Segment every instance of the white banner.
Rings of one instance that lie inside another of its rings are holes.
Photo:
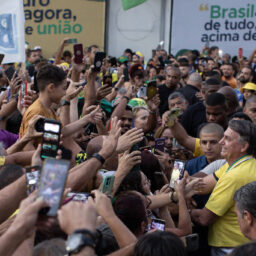
[[[23,0],[1,0],[0,5],[0,53],[5,54],[3,61],[3,63],[25,62],[25,50],[24,27],[24,23],[25,23],[23,7]]]
[[[182,49],[196,49],[201,50],[203,46],[209,43],[209,46],[218,46],[224,53],[228,53],[232,55],[238,55],[238,48],[243,48],[243,55],[248,57],[256,46],[256,2],[252,0],[173,0],[173,13],[172,24],[171,47],[171,52],[175,54]]]

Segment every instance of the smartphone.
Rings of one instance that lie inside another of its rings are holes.
[[[152,80],[151,82],[150,80],[147,86],[147,96],[148,100],[152,99],[157,93],[157,84],[156,80]]]
[[[174,167],[172,171],[172,174],[170,183],[170,187],[174,188],[174,182],[178,180],[181,180],[183,178],[185,169],[185,161],[179,159],[175,159],[174,163]]]
[[[164,152],[165,144],[165,139],[163,138],[159,138],[155,139],[155,142],[154,149],[156,149],[160,151]]]
[[[44,201],[46,201],[49,207],[45,208],[40,211],[41,214],[45,214],[48,216],[56,216],[61,202],[63,193],[65,186],[67,176],[70,164],[70,162],[66,160],[46,159],[44,162],[41,176],[38,190],[37,197],[38,198],[42,197]]]
[[[52,119],[46,119],[44,120],[43,135],[43,140],[41,154],[41,158],[43,159],[50,158],[54,158],[56,157],[59,146],[61,130],[61,124],[59,121]]]
[[[159,190],[166,184],[164,179],[163,174],[162,172],[154,172],[154,179],[157,191],[158,190]]]
[[[26,170],[26,188],[27,196],[31,194],[33,192],[38,189],[39,180],[40,180],[41,167],[39,166],[35,166],[31,167],[27,167]]]
[[[114,183],[115,177],[114,175],[108,175],[110,176],[105,176],[104,175],[103,180],[100,191],[103,193],[111,194],[112,192],[113,187]]]
[[[165,230],[165,220],[154,218],[152,218],[151,229],[151,230],[155,229],[163,231]]]
[[[77,39],[75,38],[73,39],[69,39],[65,42],[68,44],[77,44]]]
[[[71,200],[74,201],[86,203],[88,201],[88,197],[92,195],[89,193],[79,193],[71,192],[69,193],[68,193],[64,202],[64,204]]]
[[[147,87],[143,86],[141,86],[138,91],[137,94],[137,95],[139,98],[144,97],[148,96],[147,95]]]
[[[27,97],[27,81],[25,81],[25,82],[21,84],[21,90],[20,88],[21,92],[21,97],[20,104],[23,108],[25,102],[24,98],[25,98],[26,95]]]
[[[95,53],[94,64],[94,71],[96,72],[100,72],[103,60],[106,58],[106,53],[104,52],[97,52]]]
[[[181,111],[181,109],[179,108],[174,108],[170,111],[169,116],[168,126],[173,126],[174,122],[175,119],[180,115]]]
[[[98,133],[98,131],[96,125],[92,123],[89,123],[85,126],[84,131],[88,136],[92,134],[90,133]]]
[[[172,148],[179,149],[183,149],[183,147],[179,144],[175,138],[173,138],[172,141]]]
[[[74,61],[76,64],[80,64],[83,63],[83,45],[81,44],[74,44]]]
[[[0,54],[0,65],[1,65],[4,58],[5,54]]]
[[[239,48],[238,51],[238,57],[241,58],[243,57],[243,48]]]
[[[129,81],[129,77],[128,68],[123,68],[124,81],[126,82]]]
[[[44,130],[44,125],[45,119],[44,118],[40,118],[40,120],[39,118],[35,124],[35,130],[38,132],[43,132]]]

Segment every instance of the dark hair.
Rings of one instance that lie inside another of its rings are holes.
[[[145,194],[144,189],[143,191],[142,185],[141,172],[139,171],[132,171],[128,173],[121,183],[116,193],[116,195],[117,195],[122,192],[130,190],[134,190],[140,192],[140,193]]]
[[[244,210],[247,210],[255,219],[256,217],[256,181],[254,181],[243,186],[236,191],[234,195],[234,201],[236,201],[237,207],[242,215],[243,215]]]
[[[165,80],[165,77],[161,75],[157,75],[157,77],[155,77],[161,81]]]
[[[54,83],[56,87],[57,86],[60,85],[66,77],[66,73],[60,68],[54,65],[50,64],[47,64],[41,67],[40,68],[37,74],[37,83],[39,91],[44,91],[47,85],[51,83]]]
[[[24,167],[19,165],[13,164],[9,164],[2,166],[0,169],[0,190],[7,186],[18,179],[19,178],[24,174],[23,168]]]
[[[210,78],[205,81],[205,86],[217,85],[221,85],[221,81],[215,78]]]
[[[173,93],[169,95],[168,100],[168,101],[174,99],[179,98],[179,97],[185,101],[186,101],[186,100],[185,96],[181,93],[177,91],[173,92]]]
[[[219,124],[215,123],[206,123],[200,130],[200,134],[203,133],[213,133],[218,135],[220,139],[222,138],[224,134],[224,130]]]
[[[131,54],[132,56],[133,54],[133,53],[131,49],[128,48],[123,52]]]
[[[210,55],[212,52],[220,48],[217,46],[213,46],[209,48],[211,49],[209,51]]]
[[[252,157],[256,157],[256,127],[252,122],[245,120],[232,120],[230,121],[229,122],[229,128],[236,132],[240,135],[241,139],[249,144],[249,146],[247,150],[247,154],[252,155],[254,156]]]
[[[225,106],[226,102],[226,99],[224,95],[220,93],[214,93],[216,92],[212,93],[206,98],[206,105],[211,106],[216,106],[218,105]]]
[[[88,53],[89,52],[93,51],[92,50],[92,48],[99,48],[98,45],[94,44],[90,46],[87,48]]]
[[[180,58],[178,61],[179,65],[185,67],[183,66],[189,67],[189,62],[187,58]]]
[[[166,255],[175,256],[185,256],[186,254],[185,248],[181,240],[175,235],[170,232],[162,231],[155,231],[155,232],[147,234],[141,237],[136,244],[134,251],[134,256],[168,256]]]
[[[209,79],[213,78],[217,80],[221,81],[221,77],[219,73],[216,71],[211,70],[211,71],[206,72],[205,75],[207,77],[212,77]]]
[[[70,57],[72,57],[72,53],[68,50],[67,50],[63,52],[63,58],[68,57],[72,58]]]
[[[127,191],[118,195],[113,205],[114,210],[116,214],[125,225],[136,235],[140,233],[144,232],[144,230],[141,230],[141,223],[144,221],[146,224],[147,222],[146,210],[145,205],[141,197],[134,192],[130,191]]]
[[[251,118],[246,114],[243,112],[238,112],[234,113],[231,117],[231,119],[237,118],[240,119],[246,120],[252,122]]]
[[[250,243],[244,244],[239,246],[235,248],[234,249],[229,255],[230,256],[243,256],[245,255],[256,256],[256,242],[252,242]]]

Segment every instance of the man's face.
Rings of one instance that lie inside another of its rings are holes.
[[[187,109],[188,105],[187,101],[181,98],[182,97],[178,97],[174,99],[170,99],[169,102],[169,109],[172,110],[174,108],[180,108],[181,110],[181,114]]]
[[[208,163],[212,162],[220,158],[221,149],[221,145],[219,143],[219,139],[220,141],[219,135],[215,133],[207,133],[201,132],[200,135],[200,142],[201,148],[203,152],[207,159]]]
[[[223,76],[227,79],[228,79],[232,77],[234,73],[233,67],[230,65],[223,65],[221,66],[221,70],[223,74]]]
[[[238,79],[240,82],[246,84],[244,83],[250,82],[252,77],[251,76],[251,70],[245,67],[245,68],[242,69],[238,78]]]
[[[224,136],[219,142],[222,147],[221,152],[221,156],[227,160],[227,161],[231,160],[234,161],[240,157],[242,156],[240,155],[245,153],[242,150],[244,146],[244,143],[241,143],[239,134],[228,127],[226,131],[224,132]]]
[[[181,77],[183,78],[187,78],[189,74],[190,68],[185,66],[180,66],[179,69],[181,72]]]
[[[248,226],[247,222],[244,217],[239,210],[237,206],[237,202],[235,205],[235,212],[237,216],[237,218],[240,228],[241,231],[245,237],[249,238],[248,235],[248,234],[250,230],[249,226]]]
[[[206,105],[206,114],[207,122],[212,123],[216,123],[220,125],[225,128],[225,126],[227,122],[226,112],[223,106],[219,105],[214,106],[210,106]]]
[[[220,85],[210,85],[206,86],[204,84],[201,88],[201,93],[203,97],[204,100],[211,94],[218,91],[220,89]]]
[[[178,84],[180,80],[180,74],[174,70],[173,69],[169,69],[166,74],[166,86],[170,88],[175,88]]]
[[[244,108],[244,113],[248,115],[256,126],[256,102],[252,102]]]
[[[38,52],[32,52],[30,56],[28,61],[33,64],[35,63],[37,59],[39,59],[40,56]]]
[[[133,117],[132,112],[131,110],[125,110],[123,114],[123,115],[120,120],[121,120],[121,134],[122,134],[126,133],[130,128],[131,130],[132,121]]]

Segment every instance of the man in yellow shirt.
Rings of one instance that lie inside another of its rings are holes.
[[[208,237],[208,242],[211,247],[212,245],[212,256],[223,256],[232,251],[232,248],[247,242],[248,240],[241,232],[237,220],[235,209],[235,203],[233,199],[235,191],[246,184],[256,180],[256,174],[255,170],[256,162],[255,158],[256,154],[256,127],[251,122],[243,120],[233,120],[229,122],[228,129],[225,131],[223,139],[219,142],[222,146],[221,154],[227,161],[228,165],[219,179],[206,205],[203,209],[196,209],[191,211],[192,220],[200,224],[206,226],[210,225]]]

